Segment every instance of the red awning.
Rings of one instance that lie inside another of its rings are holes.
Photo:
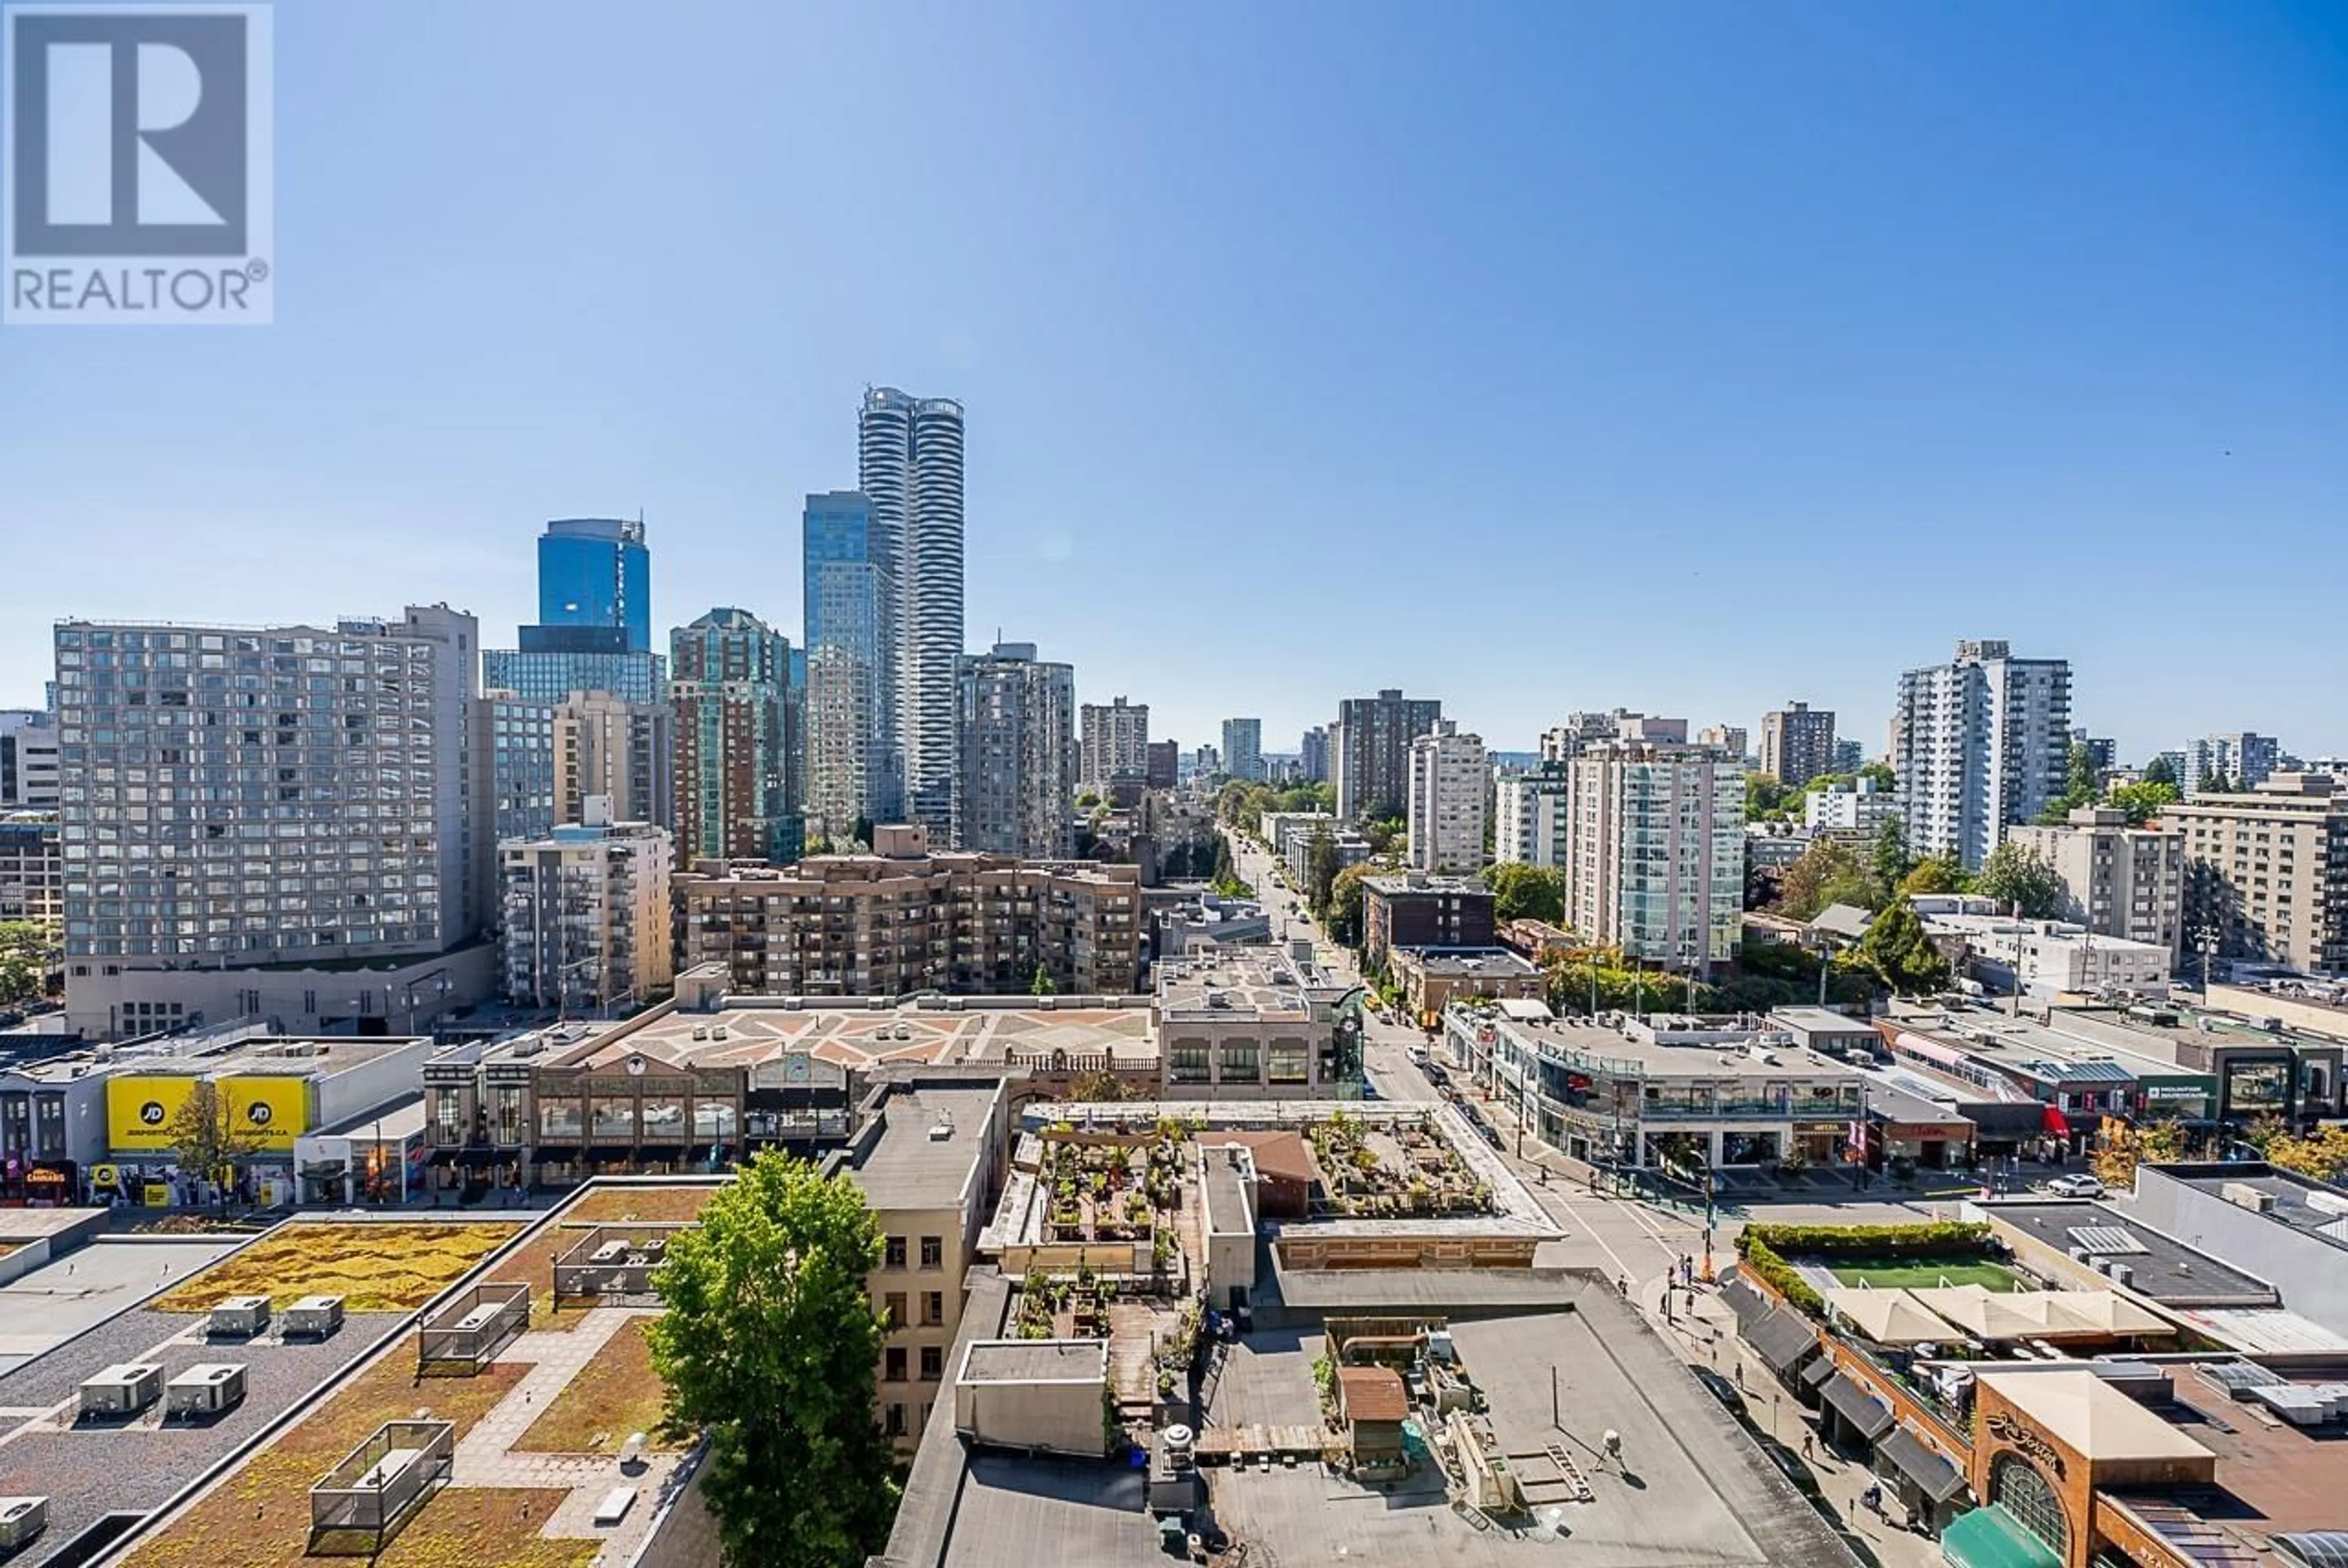
[[[2061,1109],[2057,1105],[2049,1104],[2044,1107],[2042,1126],[2044,1132],[2051,1135],[2068,1136],[2072,1130]]]

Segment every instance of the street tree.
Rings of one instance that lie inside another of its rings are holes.
[[[1349,947],[1358,948],[1362,942],[1363,882],[1376,872],[1367,862],[1344,868],[1334,879],[1324,926],[1332,939]]]
[[[26,921],[0,921],[0,1006],[35,998],[42,993],[51,955],[58,945],[58,931],[44,923]]]
[[[1565,917],[1566,877],[1560,869],[1520,864],[1500,864],[1486,867],[1482,876],[1494,894],[1494,920],[1530,919],[1562,926]]]
[[[867,1293],[867,1276],[882,1261],[884,1238],[861,1193],[844,1174],[824,1180],[812,1164],[770,1149],[757,1155],[702,1211],[699,1225],[675,1233],[653,1283],[668,1308],[646,1327],[654,1364],[667,1387],[667,1419],[681,1430],[707,1432],[709,1447],[701,1486],[717,1522],[724,1568],[853,1568],[885,1546],[898,1491],[888,1445],[874,1417],[875,1373],[887,1323]]]
[[[1867,872],[1856,853],[1841,842],[1820,838],[1786,869],[1779,882],[1778,912],[1793,919],[1810,920],[1830,905],[1840,902],[1871,907],[1874,900]]]
[[[2163,784],[2175,788],[2181,784],[2175,766],[2167,756],[2156,756],[2142,771],[2141,781],[2147,784]]]
[[[1972,878],[1964,869],[1960,857],[1953,851],[1944,851],[1922,858],[1916,862],[1900,885],[1899,891],[1904,895],[1963,893],[1971,887]]]
[[[1342,868],[1334,838],[1325,827],[1315,830],[1308,850],[1308,873],[1306,893],[1308,907],[1316,919],[1326,916],[1337,876]]]
[[[2059,915],[2066,896],[2065,886],[2055,868],[2040,855],[2013,840],[2006,840],[1991,852],[1975,880],[1975,890],[2028,919],[2048,919]]]
[[[1047,968],[1040,962],[1036,966],[1030,986],[1030,994],[1038,997],[1056,995],[1057,987]]]
[[[230,1094],[210,1079],[194,1081],[188,1093],[165,1124],[165,1132],[181,1172],[218,1183],[224,1214],[233,1184],[233,1167],[238,1161],[249,1158],[265,1147],[267,1123],[252,1120],[252,1106],[240,1111]]]
[[[1877,895],[1873,904],[1879,907],[1895,897],[1914,863],[1906,842],[1904,827],[1896,816],[1886,816],[1879,825],[1871,850],[1869,871]]]
[[[2138,1127],[2116,1123],[2090,1162],[2096,1176],[2109,1187],[2133,1189],[2139,1163],[2170,1163],[2184,1158],[2186,1144],[2185,1132],[2176,1122],[2168,1121]]]

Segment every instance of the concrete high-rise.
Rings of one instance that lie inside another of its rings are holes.
[[[1071,812],[1079,757],[1073,666],[1040,661],[1033,643],[996,643],[989,653],[967,656],[962,663],[958,704],[961,764],[952,803],[955,848],[1035,858],[1065,858],[1072,850]]]
[[[500,944],[503,992],[509,1000],[526,1006],[575,1009],[646,1002],[669,987],[673,979],[672,842],[669,832],[648,823],[610,823],[602,797],[590,797],[585,822],[555,827],[544,836],[507,840],[499,848],[502,912]]]
[[[2070,733],[2071,670],[2066,660],[2014,658],[2003,641],[1966,641],[1946,664],[1910,670],[1901,675],[1892,723],[1892,754],[1909,852],[1921,856],[1955,851],[1968,868],[1978,868],[2009,826],[2029,822],[2065,793]]]
[[[963,405],[951,399],[916,399],[893,387],[867,389],[860,415],[860,489],[870,506],[870,558],[878,569],[880,636],[880,729],[901,764],[887,764],[902,777],[907,815],[942,833],[950,825],[960,755],[955,727],[959,662],[963,651],[964,519],[963,516]]]
[[[788,794],[789,641],[747,610],[720,606],[672,633],[671,702],[676,715],[675,833],[680,861],[713,856],[788,862],[801,854],[804,825]]]
[[[2348,784],[2326,774],[2279,771],[2247,793],[2210,794],[2162,809],[2160,822],[2184,835],[2185,880],[2182,939],[2188,969],[2206,942],[2216,958],[2264,962],[2323,975],[2348,975]]]
[[[576,692],[551,711],[555,769],[554,820],[557,825],[584,822],[587,798],[603,797],[614,819],[673,827],[675,806],[675,719],[666,702],[637,704],[606,692]]]
[[[67,1012],[73,1024],[104,1036],[242,1015],[275,1018],[291,1029],[323,1027],[330,1019],[387,1021],[413,980],[428,981],[427,998],[404,997],[408,1024],[486,987],[489,967],[437,961],[483,928],[491,894],[479,883],[474,711],[479,697],[478,622],[446,606],[409,607],[401,618],[266,629],[67,620],[56,629],[60,733],[67,739],[59,811],[67,851]],[[304,966],[343,973],[331,989]],[[355,975],[349,967],[371,959],[383,967]]]
[[[1570,845],[1570,763],[1550,762],[1529,769],[1500,772],[1495,781],[1495,860],[1499,863],[1560,868],[1567,866]]]
[[[806,794],[810,830],[829,838],[847,838],[858,821],[890,820],[903,814],[901,743],[884,730],[883,681],[888,657],[882,610],[890,597],[875,547],[871,504],[860,491],[808,495],[805,503],[803,538],[807,709],[805,729]]]
[[[1734,958],[1742,919],[1744,865],[1744,770],[1709,748],[1632,741],[1588,743],[1570,761],[1567,922],[1586,939],[1652,964],[1704,968]]]
[[[1817,776],[1836,771],[1836,715],[1832,711],[1810,709],[1806,702],[1791,702],[1783,709],[1763,714],[1758,770],[1789,786],[1799,787]]]
[[[1305,781],[1314,783],[1326,782],[1330,775],[1330,762],[1329,732],[1325,727],[1314,726],[1305,730],[1301,737],[1299,755],[1303,776]]]
[[[2188,799],[2219,785],[2236,792],[2256,788],[2278,770],[2282,753],[2278,739],[2250,732],[2213,733],[2187,743],[2183,749],[2179,782],[2181,792]]]
[[[2062,879],[2065,891],[2060,917],[2081,925],[2095,935],[2156,944],[2168,949],[2174,958],[2180,949],[2185,838],[2179,830],[2129,826],[2125,811],[2090,805],[2073,810],[2065,825],[2022,825],[2010,829],[2008,838],[2048,862]]]
[[[59,734],[55,713],[43,710],[0,710],[0,809],[53,808],[58,804]]]
[[[1261,780],[1266,775],[1262,748],[1262,722],[1256,718],[1233,718],[1223,721],[1221,726],[1221,750],[1224,767],[1231,778],[1248,781]]]
[[[1401,816],[1408,806],[1409,744],[1421,735],[1430,733],[1442,715],[1439,700],[1406,699],[1399,689],[1384,689],[1375,697],[1344,700],[1330,733],[1331,774],[1336,787],[1338,816],[1349,820]]]
[[[1429,733],[1414,740],[1410,747],[1407,804],[1409,865],[1416,870],[1437,873],[1474,873],[1482,867],[1488,773],[1486,750],[1478,735],[1459,733],[1454,721],[1439,720]]]
[[[538,544],[540,623],[519,628],[518,649],[482,651],[482,676],[487,687],[551,706],[579,691],[608,692],[636,703],[664,702],[666,668],[649,640],[649,556],[643,522],[607,518],[578,518],[549,521]]]
[[[1120,695],[1108,705],[1087,703],[1081,708],[1080,785],[1097,789],[1120,777],[1146,777],[1148,771],[1149,705],[1130,703]]]

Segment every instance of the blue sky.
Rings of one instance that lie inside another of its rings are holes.
[[[2348,752],[2335,604],[2348,501],[2348,6],[2117,4],[855,6],[288,1],[277,6],[277,324],[259,331],[0,329],[0,704],[36,700],[58,614],[289,621],[446,600],[478,612],[494,646],[533,612],[532,537],[548,516],[645,513],[659,626],[737,602],[798,636],[799,497],[854,482],[853,409],[868,381],[968,403],[970,637],[1028,640],[1076,664],[1081,696],[1151,702],[1156,733],[1195,744],[1226,713],[1260,714],[1275,750],[1347,695],[1400,684],[1512,748],[1570,709],[1621,705],[1748,726],[1781,699],[1810,699],[1878,750],[1896,672],[1977,635],[2075,660],[2077,717],[2137,754],[2208,729],[2259,727],[2308,754]]]

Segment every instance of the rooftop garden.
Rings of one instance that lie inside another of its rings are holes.
[[[452,1224],[300,1221],[290,1223],[197,1273],[153,1304],[160,1311],[203,1313],[226,1297],[265,1294],[278,1308],[312,1293],[342,1295],[350,1312],[407,1311],[421,1306],[516,1234],[517,1225],[499,1223]]]
[[[1153,1237],[1162,1218],[1179,1206],[1181,1156],[1179,1134],[1170,1124],[1145,1141],[1081,1141],[1066,1137],[1046,1137],[1037,1182],[1050,1194],[1045,1239],[1052,1243],[1130,1242]]]
[[[673,1452],[687,1446],[681,1434],[668,1429],[665,1422],[665,1388],[653,1366],[644,1330],[651,1318],[648,1315],[634,1317],[623,1326],[586,1368],[558,1394],[513,1447],[520,1451],[615,1455],[633,1433],[645,1432],[650,1449]]]
[[[633,1222],[678,1222],[695,1219],[716,1190],[714,1185],[608,1187],[592,1190],[563,1210],[560,1223],[548,1227],[499,1266],[494,1276],[497,1282],[525,1282],[531,1289],[531,1328],[564,1331],[575,1327],[584,1314],[580,1309],[557,1310],[553,1296],[553,1262],[584,1235],[586,1225]]]
[[[1354,1218],[1432,1218],[1484,1215],[1498,1212],[1490,1184],[1477,1177],[1456,1149],[1437,1130],[1432,1114],[1392,1123],[1376,1123],[1340,1112],[1305,1130],[1319,1173],[1327,1212]]]
[[[444,1380],[421,1392],[410,1384],[415,1354],[412,1341],[366,1371],[128,1556],[125,1568],[293,1568],[323,1561],[309,1556],[309,1488],[383,1423],[427,1407],[433,1418],[455,1422],[459,1439],[511,1391],[528,1368],[517,1363],[493,1367],[473,1378]],[[434,1495],[375,1562],[387,1568],[590,1568],[600,1547],[595,1540],[546,1539],[538,1532],[567,1493],[560,1490],[448,1488]]]

